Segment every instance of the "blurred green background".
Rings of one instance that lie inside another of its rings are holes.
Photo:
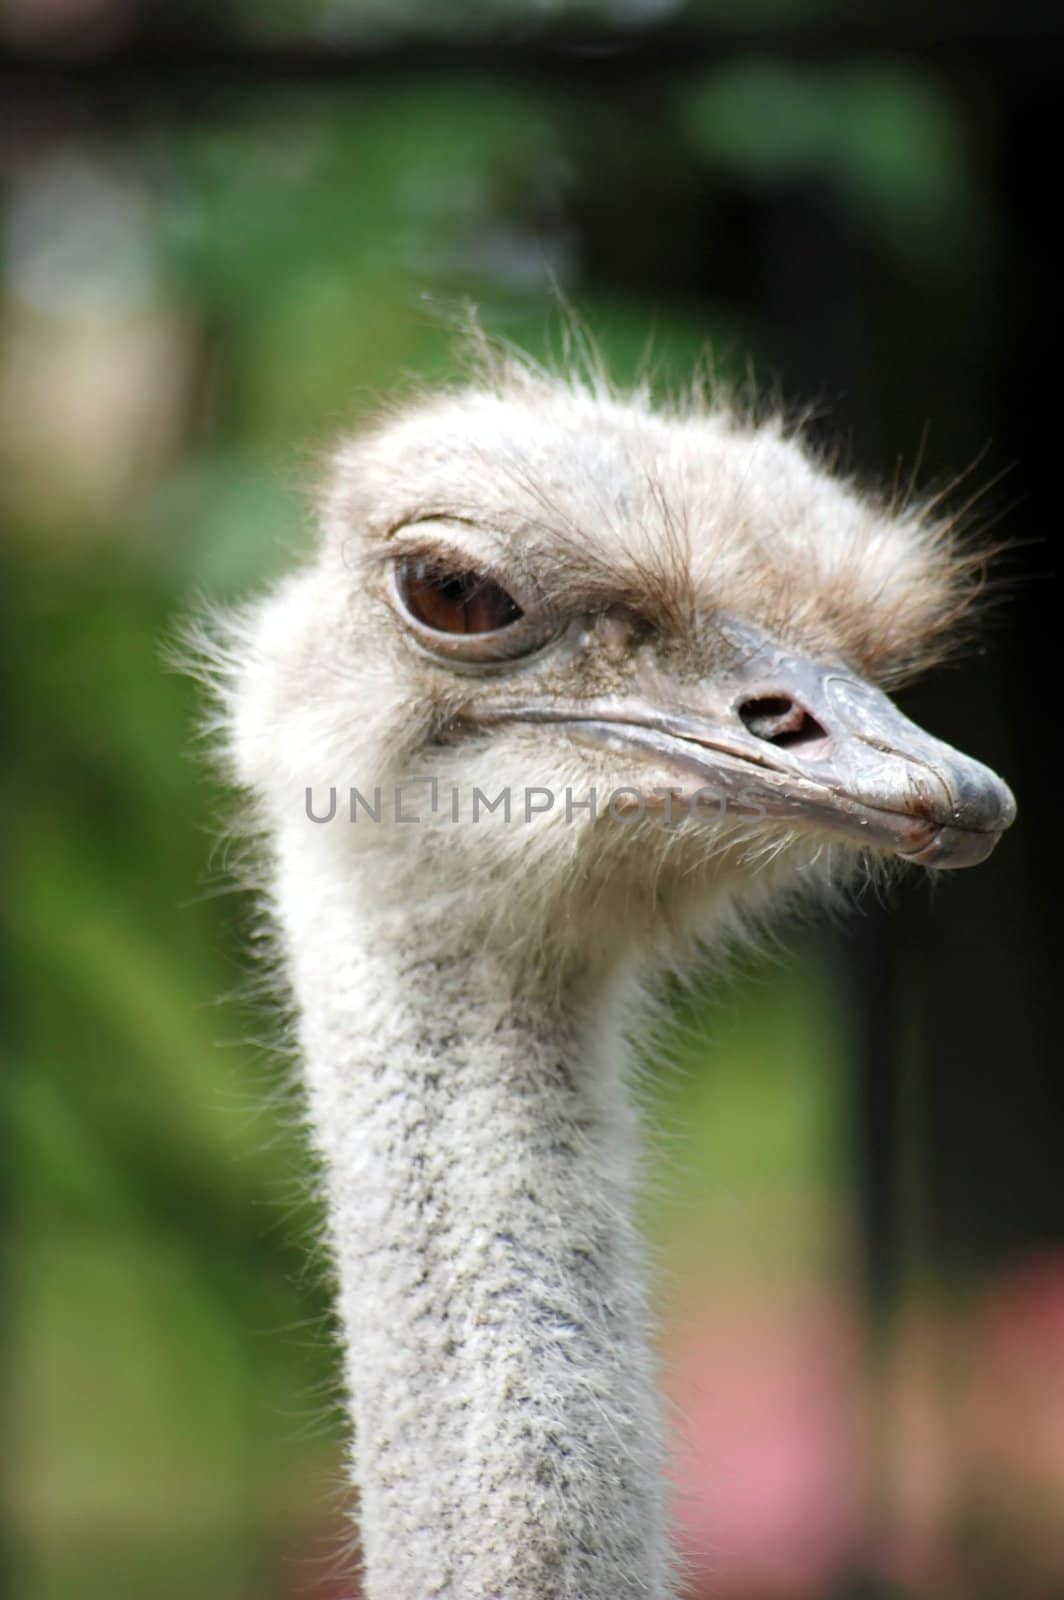
[[[1052,439],[1036,381],[1059,345],[1040,160],[1059,82],[1060,34],[1011,8],[927,9],[879,23],[840,6],[603,0],[594,7],[243,2],[170,11],[128,0],[18,0],[0,23],[5,103],[0,382],[3,648],[6,681],[5,990],[0,1227],[1,1592],[21,1600],[144,1594],[213,1600],[318,1600],[352,1594],[326,1278],[289,1078],[253,975],[254,909],[232,885],[221,838],[227,803],[196,743],[197,692],[163,665],[163,644],[200,600],[238,597],[282,570],[309,535],[303,497],[320,446],[404,384],[455,375],[455,330],[472,302],[488,330],[542,356],[561,349],[560,289],[600,341],[614,376],[677,384],[711,345],[718,372],[819,403],[813,430],[840,435],[855,467],[892,476],[900,458],[930,489],[978,461],[969,488],[1012,474],[983,504],[1020,548],[1002,564],[1014,593],[979,654],[907,704],[934,729],[1014,778],[1027,820],[984,870],[935,894],[918,882],[836,926],[811,924],[736,975],[722,996],[685,999],[651,1096],[656,1157],[646,1212],[661,1261],[663,1343],[677,1420],[677,1516],[698,1595],[1045,1600],[1064,1595],[1064,1256],[1050,893],[1032,848],[1051,803],[1039,776],[1049,608]]]

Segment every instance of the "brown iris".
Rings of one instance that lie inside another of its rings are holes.
[[[454,635],[491,633],[508,627],[523,616],[522,610],[507,592],[491,578],[473,571],[446,571],[422,558],[407,558],[398,562],[396,572],[397,587],[402,602],[413,618],[423,626],[439,633]]]

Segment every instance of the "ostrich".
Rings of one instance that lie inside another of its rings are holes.
[[[942,869],[982,861],[1015,815],[1010,790],[991,772],[907,721],[881,689],[938,659],[972,592],[972,567],[932,509],[877,503],[828,471],[779,419],[754,418],[696,395],[664,411],[591,375],[548,374],[511,355],[484,356],[468,385],[419,397],[339,446],[320,497],[320,539],[305,565],[216,631],[209,647],[231,772],[252,796],[269,863],[269,900],[294,1001],[309,1125],[322,1169],[345,1361],[366,1595],[377,1600],[667,1600],[682,1583],[669,1543],[663,1441],[644,1253],[634,1219],[640,1145],[629,1058],[667,973],[683,970],[797,891],[822,888],[887,857]]]

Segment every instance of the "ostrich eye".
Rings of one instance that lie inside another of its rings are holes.
[[[442,570],[423,559],[405,558],[396,565],[396,585],[403,604],[415,621],[437,633],[456,635],[493,633],[506,628],[521,619],[523,612],[509,594],[492,579],[476,572],[451,572]]]
[[[390,567],[391,602],[404,620],[407,634],[418,649],[457,672],[504,671],[547,647],[561,635],[566,623],[553,609],[534,602],[526,609],[504,587],[483,571],[466,566],[457,550],[453,561],[444,554],[398,555]]]

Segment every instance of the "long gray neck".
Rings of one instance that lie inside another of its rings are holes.
[[[616,1039],[578,985],[551,994],[517,986],[507,965],[482,946],[457,946],[416,929],[417,917],[373,917],[356,892],[312,893],[297,862],[281,871],[278,898],[298,1004],[312,1129],[323,1160],[347,1361],[368,1600],[658,1600],[671,1595],[660,1409],[655,1387],[643,1262],[633,1222],[637,1135]]]

